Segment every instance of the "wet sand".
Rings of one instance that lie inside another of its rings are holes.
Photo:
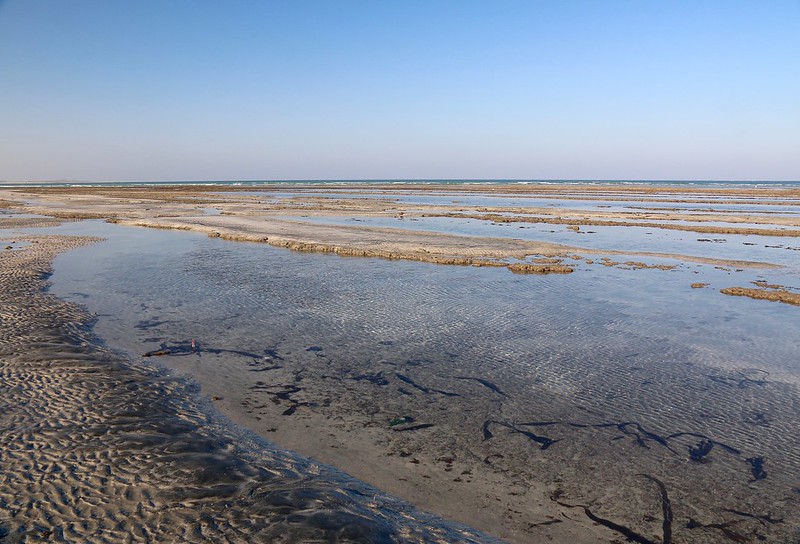
[[[579,226],[644,227],[702,234],[752,234],[785,238],[800,236],[800,215],[771,213],[770,207],[800,202],[798,190],[662,188],[621,186],[606,187],[588,186],[512,185],[472,186],[468,185],[332,186],[262,186],[254,196],[252,188],[221,186],[39,188],[0,190],[0,200],[18,211],[66,219],[103,219],[120,224],[201,232],[233,241],[259,242],[301,251],[329,252],[339,255],[413,260],[443,264],[483,266],[507,266],[513,262],[549,258],[591,260],[594,255],[621,255],[671,259],[730,267],[775,267],[773,263],[740,259],[715,259],[707,256],[647,251],[619,251],[615,246],[598,249],[542,241],[523,240],[513,236],[491,238],[415,230],[413,220],[428,217],[475,219],[489,222],[546,224],[583,233]],[[707,202],[721,203],[701,196],[724,198],[726,204],[746,203],[764,209],[742,214],[723,209],[713,213],[691,209],[624,211],[536,207],[512,208],[461,205],[458,198],[475,194],[512,195],[527,199],[558,199],[566,202],[607,198],[620,202],[675,204],[689,202],[700,207]],[[404,218],[404,228],[319,224],[307,218],[340,217]],[[396,195],[441,194],[452,196],[452,204],[404,204]],[[563,272],[575,265],[520,267],[536,273]],[[704,224],[713,221],[731,223],[726,226]]]
[[[465,375],[454,382],[420,368],[411,373],[388,364],[355,374],[347,367],[317,369],[301,360],[288,362],[277,353],[252,370],[266,377],[251,388],[239,389],[223,382],[201,380],[204,391],[227,417],[285,446],[330,463],[443,516],[468,522],[508,541],[621,542],[626,538],[641,543],[787,541],[798,536],[798,489],[794,470],[800,467],[790,409],[785,418],[777,413],[782,405],[798,406],[796,387],[744,371],[715,372],[710,380],[703,369],[687,368],[685,376],[661,375],[677,394],[659,399],[652,412],[692,410],[693,397],[680,391],[680,383],[703,385],[720,408],[731,394],[745,395],[756,413],[770,414],[771,422],[754,422],[753,439],[733,444],[718,437],[728,435],[726,418],[719,414],[713,427],[697,420],[665,429],[661,420],[614,420],[602,411],[575,411],[575,403],[556,394],[527,400],[526,390],[479,375]],[[264,242],[291,249],[465,265],[514,267],[544,272],[585,271],[574,263],[644,269],[654,265],[639,261],[616,261],[602,255],[631,255],[672,260],[676,264],[696,262],[729,267],[777,268],[776,263],[647,252],[600,250],[542,242],[459,236],[402,229],[325,226],[302,222],[302,215],[313,217],[342,214],[397,216],[450,213],[447,209],[341,197],[330,199],[291,197],[266,206],[262,197],[238,196],[236,190],[217,195],[195,189],[157,189],[36,191],[24,196],[26,206],[11,205],[18,210],[57,216],[103,218],[122,224],[195,231],[233,240]],[[654,194],[666,202],[709,201],[706,196],[719,194],[751,204],[752,191],[659,191],[619,190],[626,198],[640,203],[640,196]],[[780,232],[797,225],[795,218],[765,215],[741,217],[741,221]],[[586,213],[576,212],[572,222],[561,208],[551,218],[552,225],[580,225]],[[767,209],[771,198],[798,197],[778,190],[758,193]],[[332,403],[317,410],[304,410],[304,404],[327,396]],[[386,428],[386,419],[401,413],[413,419]],[[787,454],[781,462],[759,453],[761,447]],[[547,188],[532,194],[566,197]],[[20,191],[1,195],[7,201],[20,199]],[[307,433],[307,428],[326,428],[325,436]],[[616,459],[625,459],[625,471],[612,468]],[[523,420],[510,415],[522,412],[539,416]],[[220,215],[205,215],[200,210],[214,207]],[[449,414],[432,421],[425,413]],[[776,437],[761,425],[781,429]],[[536,455],[559,450],[555,457]],[[599,192],[589,186],[575,191]],[[309,358],[325,352],[310,350]],[[210,511],[219,505],[209,500]]]
[[[403,542],[492,542],[491,538],[464,527],[446,523],[333,470],[273,446],[235,428],[213,414],[193,384],[150,366],[127,360],[99,344],[90,331],[92,318],[77,306],[63,302],[43,290],[55,254],[97,241],[89,237],[15,236],[2,240],[10,248],[0,252],[0,375],[2,379],[0,411],[3,445],[0,449],[0,539],[4,542]],[[0,218],[0,228],[38,225],[35,221]],[[45,219],[38,226],[51,226]]]

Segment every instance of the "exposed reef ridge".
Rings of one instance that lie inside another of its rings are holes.
[[[737,234],[748,235],[800,237],[800,229],[739,227],[725,227],[709,225],[688,225],[672,223],[628,220],[622,221],[596,219],[549,217],[534,217],[522,215],[509,216],[491,213],[441,213],[437,214],[422,214],[429,217],[439,217],[475,219],[500,223],[526,223],[568,225],[568,229],[576,232],[580,231],[578,225],[616,227],[642,227],[712,234]]]
[[[765,300],[800,306],[800,293],[795,292],[791,292],[785,289],[752,288],[740,287],[721,288],[720,292],[727,295],[747,297],[758,300]]]

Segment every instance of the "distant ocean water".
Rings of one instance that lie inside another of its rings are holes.
[[[542,184],[565,185],[611,185],[673,186],[725,188],[723,187],[747,188],[751,187],[788,188],[800,188],[800,180],[790,181],[751,180],[747,181],[712,180],[608,180],[586,179],[562,180],[538,179],[367,179],[349,180],[193,180],[171,181],[98,181],[90,182],[65,180],[42,182],[14,181],[0,181],[0,188],[31,187],[113,187],[136,186],[172,186],[185,185],[208,186],[240,186],[301,185],[311,184],[316,185],[357,184],[369,185],[386,184],[408,185],[431,184],[467,185]]]

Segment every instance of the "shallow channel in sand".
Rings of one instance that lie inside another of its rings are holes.
[[[554,515],[565,504],[592,504],[594,511],[645,534],[658,534],[660,526],[658,491],[641,473],[660,479],[669,490],[676,521],[674,531],[688,541],[719,542],[719,531],[705,526],[731,518],[754,534],[782,534],[797,529],[800,462],[798,345],[791,331],[800,330],[800,312],[792,306],[721,296],[717,289],[760,279],[765,271],[736,272],[687,263],[674,270],[635,270],[595,267],[567,276],[517,276],[504,269],[443,266],[424,263],[297,253],[260,244],[234,243],[191,233],[156,231],[85,222],[65,226],[63,231],[105,237],[108,241],[64,254],[56,260],[52,292],[99,314],[95,331],[113,347],[136,359],[151,351],[170,351],[157,362],[196,378],[228,417],[286,446],[334,464],[356,476],[436,510],[436,501],[425,503],[425,473],[448,483],[449,492],[490,498],[516,486],[542,485],[550,493]],[[729,510],[784,518],[781,526],[764,525]],[[507,489],[470,488],[473,477],[506,481]],[[690,455],[705,440],[715,444],[702,463]],[[392,478],[380,475],[376,455],[395,471]],[[709,289],[690,289],[699,268]],[[407,489],[408,481],[421,482],[417,496]],[[402,416],[411,418],[407,425],[390,425]]]

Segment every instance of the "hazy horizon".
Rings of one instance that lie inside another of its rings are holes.
[[[39,180],[0,180],[0,184],[18,185],[53,184],[87,184],[91,185],[116,184],[209,184],[217,183],[226,184],[242,183],[246,184],[273,183],[301,184],[306,183],[426,183],[510,183],[574,183],[578,182],[593,183],[664,183],[687,184],[691,183],[740,184],[800,184],[800,179],[796,180],[753,179],[749,180],[701,179],[607,179],[589,178],[577,179],[517,178],[332,178],[328,179],[314,178],[292,179],[244,179],[240,178],[218,179],[144,179],[110,180],[47,179]]]
[[[656,3],[627,2],[431,2],[380,3],[304,1],[248,2],[77,2],[0,0],[0,179],[11,181],[421,180],[485,180],[800,181],[800,71],[795,69],[800,53],[800,2],[790,0],[762,3],[716,1]]]

